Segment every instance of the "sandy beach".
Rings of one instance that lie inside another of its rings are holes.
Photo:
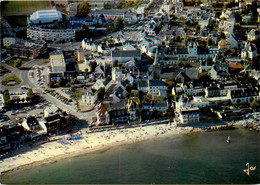
[[[124,144],[127,144],[158,137],[163,137],[172,135],[183,134],[192,132],[201,131],[201,129],[196,129],[192,127],[177,127],[174,125],[166,124],[161,125],[153,125],[141,127],[129,128],[117,130],[110,130],[101,132],[87,133],[80,130],[77,134],[81,136],[73,139],[69,139],[71,135],[63,135],[55,137],[59,140],[46,143],[33,147],[29,150],[8,158],[6,158],[0,161],[0,172],[6,172],[27,167],[33,164],[39,165],[45,163],[50,163],[55,161],[61,159],[69,158],[98,150],[101,150],[106,148]]]

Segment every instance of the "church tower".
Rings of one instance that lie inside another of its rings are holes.
[[[151,73],[150,80],[160,79],[161,73],[160,57],[159,56],[159,50],[157,47],[156,52],[153,64],[151,67]]]

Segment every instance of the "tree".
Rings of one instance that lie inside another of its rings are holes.
[[[209,46],[213,45],[213,40],[210,38],[208,38],[207,41],[207,45]]]
[[[178,35],[176,35],[173,40],[176,42],[180,42],[181,41],[181,37]]]
[[[97,62],[95,61],[91,61],[89,64],[89,65],[91,68],[91,73],[94,72],[97,66]]]
[[[51,80],[48,84],[48,85],[50,88],[54,88],[55,87],[55,83],[52,81]]]
[[[27,100],[31,102],[36,102],[36,97],[32,89],[30,89],[32,88],[28,89],[27,96]]]
[[[222,31],[220,35],[218,35],[218,40],[225,39],[226,39],[226,37],[224,33]]]
[[[87,17],[89,13],[91,10],[91,5],[86,1],[83,2],[79,5],[78,10],[77,16],[81,18],[83,18]]]
[[[86,68],[85,71],[85,75],[88,75],[89,73],[88,68]]]
[[[85,38],[92,38],[96,36],[94,32],[90,30],[88,26],[84,25],[83,24],[83,28],[81,30],[77,30],[76,33],[76,41],[81,41]]]
[[[138,96],[140,100],[140,102],[142,102],[144,98],[145,94],[143,91],[139,91],[138,94]]]
[[[20,30],[16,32],[16,37],[18,38],[27,39],[27,33],[26,29],[22,29],[24,30]]]
[[[123,19],[120,17],[118,17],[114,22],[114,26],[113,30],[116,31],[121,30],[124,26]]]
[[[58,84],[56,84],[60,87],[65,86],[67,82],[66,79],[62,78],[60,79],[62,80],[58,81]]]
[[[98,90],[98,100],[103,100],[105,95],[105,88],[104,87],[100,87]]]
[[[211,75],[210,77],[208,73],[200,73],[198,76],[198,82],[200,82],[204,84],[208,84],[212,83]]]
[[[15,67],[19,68],[22,64],[22,60],[18,58],[18,60],[17,58],[14,62],[14,67]]]
[[[255,0],[252,2],[251,9],[252,17],[251,15],[252,19],[252,21],[256,21],[257,19],[258,12],[257,11],[257,1]]]
[[[155,27],[154,30],[156,34],[160,34],[159,33],[162,28],[162,23],[161,23]]]
[[[200,25],[198,23],[196,26],[196,31],[198,31],[199,33],[200,29]]]
[[[10,94],[8,89],[6,89],[6,91],[5,89],[3,93],[4,99],[5,102],[9,102],[10,100]]]
[[[174,85],[175,87],[176,82],[173,78],[169,78],[165,80],[167,81],[165,82],[171,89]]]
[[[255,110],[260,107],[260,104],[258,102],[254,101],[250,103],[250,107],[254,109]]]
[[[103,9],[110,9],[110,7],[108,3],[106,2],[104,2],[103,7]]]

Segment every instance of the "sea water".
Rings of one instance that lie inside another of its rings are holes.
[[[179,135],[162,138],[158,138],[127,145],[114,147],[109,149],[87,154],[74,158],[61,160],[54,163],[34,167],[9,175],[5,176],[1,179],[1,183],[6,184],[12,184],[16,183],[23,184],[149,184],[153,183],[160,184],[194,184],[260,184],[260,137],[259,132],[240,127],[232,130],[196,133],[185,135]],[[249,175],[243,171],[249,167],[256,167],[255,170],[249,171]],[[227,136],[231,136],[231,143],[226,142]]]

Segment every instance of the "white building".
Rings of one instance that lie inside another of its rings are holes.
[[[31,27],[27,29],[27,37],[32,39],[33,40],[37,40],[54,41],[68,41],[75,40],[75,30],[71,29],[50,29],[35,27]]]
[[[166,1],[162,4],[161,9],[163,10],[167,13],[169,14],[173,7],[173,5],[171,1],[166,2],[168,1]]]
[[[244,48],[244,49],[241,50],[241,58],[243,59],[247,58],[252,59],[255,57],[256,57],[257,53],[257,48],[255,44],[253,43],[247,42]]]
[[[97,100],[98,96],[98,92],[90,88],[86,88],[85,90],[85,87],[82,93],[82,97],[81,102],[82,104],[93,105],[94,105]]]
[[[165,90],[167,89],[166,85],[163,81],[157,80],[149,80],[148,83],[148,93],[152,94],[156,94],[158,95],[160,90]]]
[[[233,48],[238,47],[238,42],[234,34],[226,33],[226,40],[228,40],[230,44],[230,47]]]
[[[7,47],[11,45],[16,43],[16,38],[14,37],[4,37],[3,40],[3,46]]]
[[[176,101],[176,117],[180,123],[185,124],[196,122],[199,122],[200,118],[200,111],[198,106],[194,105],[190,102],[184,102],[182,98],[180,98],[179,101]]]
[[[50,62],[52,70],[52,72],[65,72],[66,70],[66,66],[64,57],[61,51],[57,51],[59,52],[56,52],[52,54],[50,54]]]
[[[58,108],[56,105],[52,104],[52,105],[45,108],[44,111],[44,117],[48,117],[57,113],[59,109]]]
[[[5,102],[4,97],[2,93],[0,93],[0,111],[4,106]]]
[[[57,21],[58,23],[58,21],[62,21],[62,16],[61,12],[56,10],[57,9],[52,9],[48,10],[39,10],[33,13],[30,17],[30,21],[35,24],[40,24],[49,23]]]

